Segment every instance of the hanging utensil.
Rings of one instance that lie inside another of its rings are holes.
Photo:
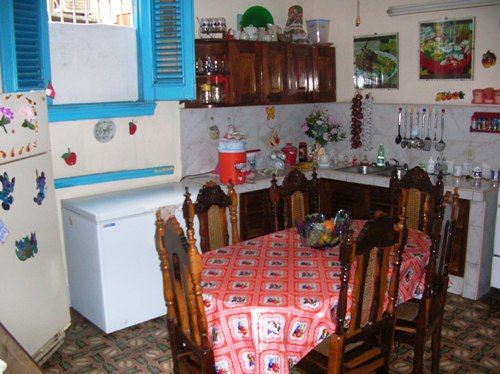
[[[395,143],[398,144],[400,144],[402,140],[402,137],[400,132],[402,116],[402,109],[400,106],[398,116],[398,134],[395,139]]]
[[[437,135],[438,117],[438,112],[436,109],[435,116],[434,133],[433,141],[434,147],[436,146],[437,142]]]
[[[407,125],[408,123],[407,118],[408,114],[407,110],[405,110],[404,117],[404,134],[403,138],[401,142],[401,147],[404,148],[408,146],[408,139],[406,135],[407,135]]]
[[[423,150],[426,151],[430,151],[432,147],[432,140],[430,137],[430,124],[432,117],[432,112],[433,110],[431,106],[429,109],[429,112],[427,124],[427,135],[424,141],[424,145]],[[425,119],[424,121],[424,127],[425,125]],[[425,111],[424,114],[425,116]]]
[[[415,139],[413,133],[413,107],[410,107],[410,116],[409,120],[410,126],[410,137],[408,141],[408,148],[412,148],[414,145],[414,141]]]
[[[416,137],[414,141],[414,148],[418,149],[422,149],[424,144],[424,142],[420,137],[420,112],[418,109],[416,113],[417,114],[416,125]]]
[[[443,140],[444,126],[444,118],[445,110],[444,107],[441,111],[441,138],[440,140],[435,146],[436,151],[441,152],[445,149],[446,144]]]

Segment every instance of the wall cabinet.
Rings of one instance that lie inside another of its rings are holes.
[[[375,211],[379,210],[389,213],[391,204],[391,194],[389,188],[366,185],[327,179],[319,179],[319,211],[332,218],[339,209],[345,209],[349,211],[353,219],[368,219],[374,216]],[[269,233],[273,231],[271,208],[269,197],[269,188],[240,194],[240,236],[242,240],[246,240]],[[450,273],[462,277],[464,276],[464,270],[466,254],[469,210],[469,200],[459,199],[459,216],[456,224],[455,233],[452,243],[452,251],[449,269]]]
[[[335,59],[335,48],[328,46],[319,46],[272,42],[264,42],[233,40],[196,40],[195,44],[197,87],[197,100],[186,102],[186,107],[280,104],[318,102],[331,102],[336,100]],[[223,100],[214,90],[215,81],[224,87]]]

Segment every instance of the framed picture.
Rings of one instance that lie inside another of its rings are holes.
[[[356,88],[398,88],[399,75],[398,34],[394,34],[374,35],[354,38],[354,82]]]
[[[436,79],[472,79],[473,73],[474,26],[474,18],[465,18],[463,19],[446,19],[442,21],[437,21],[421,22],[419,25],[419,78],[431,80]]]

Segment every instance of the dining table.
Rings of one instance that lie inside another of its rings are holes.
[[[297,230],[290,228],[207,252],[202,255],[202,275],[203,299],[208,325],[208,333],[215,359],[215,370],[217,374],[241,373],[285,373],[320,342],[335,330],[335,321],[331,317],[330,311],[338,301],[340,286],[339,246],[317,249],[303,244]],[[425,270],[430,254],[431,241],[425,233],[414,229],[409,229],[408,241],[403,251],[400,272],[398,303],[422,296],[425,278]],[[351,227],[356,238],[366,221],[353,219]],[[348,314],[350,305],[348,300]]]

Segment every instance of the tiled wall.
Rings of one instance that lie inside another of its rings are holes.
[[[350,114],[350,104],[333,103],[331,104],[316,104],[282,105],[275,107],[275,118],[268,120],[265,106],[215,108],[211,109],[180,109],[182,175],[189,175],[213,170],[217,163],[217,140],[212,140],[209,135],[209,128],[216,124],[222,135],[230,121],[242,132],[248,135],[247,149],[259,148],[263,150],[257,155],[257,168],[270,166],[269,154],[270,150],[263,141],[275,126],[279,126],[282,146],[291,141],[296,147],[300,141],[314,142],[302,133],[301,126],[306,116],[315,108],[327,109],[334,117],[344,124],[345,129],[349,132]],[[444,154],[447,159],[458,163],[469,162],[472,166],[485,164],[500,169],[500,134],[469,133],[469,128],[471,115],[477,111],[485,111],[500,112],[500,106],[434,106],[434,110],[446,109],[444,139],[446,146]],[[330,143],[326,148],[329,153],[335,152],[340,160],[346,154],[350,160],[354,154],[360,160],[365,153],[369,160],[375,161],[378,145],[384,144],[386,159],[395,158],[412,166],[428,160],[431,155],[435,158],[439,155],[434,149],[428,152],[404,149],[394,143],[397,132],[397,113],[400,106],[408,110],[411,105],[381,104],[374,104],[372,113],[373,123],[373,149],[367,152],[362,148],[354,150],[350,149],[349,133],[346,140],[339,143]],[[473,151],[473,160],[466,160],[466,152],[469,144]]]

